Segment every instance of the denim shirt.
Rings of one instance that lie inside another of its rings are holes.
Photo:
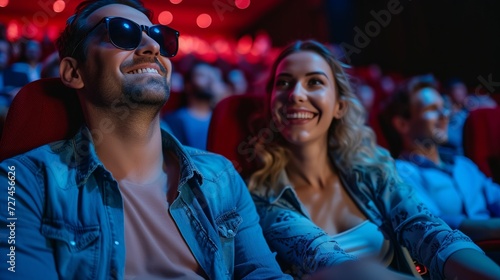
[[[417,275],[413,260],[430,268],[430,279],[444,279],[443,271],[444,263],[450,255],[458,250],[469,248],[481,251],[469,238],[459,231],[450,229],[443,221],[431,214],[428,210],[415,196],[410,187],[395,180],[389,182],[382,180],[380,174],[358,170],[347,171],[337,167],[341,180],[349,195],[370,221],[377,225],[389,239],[395,254],[391,266],[399,271],[410,274]],[[266,239],[272,250],[277,252],[279,262],[283,269],[298,279],[310,274],[320,268],[334,265],[354,259],[341,248],[334,238],[313,223],[283,171],[277,191],[271,192],[262,189],[252,193],[261,219],[260,221]]]
[[[402,154],[396,162],[397,169],[402,179],[413,187],[421,200],[425,202],[431,212],[443,219],[451,228],[459,228],[464,219],[468,218],[471,219],[484,220],[493,217],[500,217],[500,186],[485,176],[471,160],[462,156],[456,156],[446,159],[445,163],[440,167],[426,157],[416,154]]]
[[[0,279],[123,279],[125,268],[125,248],[123,203],[118,184],[97,157],[89,130],[84,126],[72,139],[51,143],[6,160],[0,163],[0,180],[4,191],[0,199],[1,210],[0,231],[1,246],[0,269]],[[262,234],[256,210],[246,186],[229,161],[221,156],[182,146],[178,141],[166,132],[162,131],[163,152],[173,151],[179,159],[180,173],[178,196],[169,208],[173,219],[198,263],[210,279],[288,279],[282,273]],[[13,191],[8,195],[6,185],[11,181],[15,182]],[[11,208],[7,208],[8,201],[15,202]],[[9,217],[8,210],[13,212]]]

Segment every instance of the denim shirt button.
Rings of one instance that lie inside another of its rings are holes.
[[[75,246],[76,244],[76,242],[74,241],[70,241],[70,245]]]
[[[114,241],[115,246],[116,245],[119,245],[119,242],[118,241]]]
[[[233,230],[231,228],[230,230],[229,228],[228,233],[232,235],[233,234]]]

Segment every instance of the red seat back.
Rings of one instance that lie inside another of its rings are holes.
[[[482,172],[490,177],[499,176],[500,170],[492,171],[492,163],[497,162],[500,158],[500,107],[494,108],[483,108],[472,111],[465,122],[463,134],[464,154],[476,163]]]
[[[234,95],[221,100],[214,109],[212,116],[208,134],[207,145],[207,150],[220,154],[231,160],[237,170],[244,178],[250,175],[255,168],[257,163],[255,151],[252,146],[252,135],[257,134],[257,135],[267,133],[266,126],[260,122],[258,116],[266,109],[266,103],[263,96],[249,95]]]
[[[59,78],[49,78],[47,79],[41,79],[28,84],[21,89],[12,102],[7,115],[5,124],[0,142],[0,161],[18,154],[26,152],[32,149],[54,141],[70,138],[74,135],[83,123],[83,116],[77,95],[75,90],[64,86]]]

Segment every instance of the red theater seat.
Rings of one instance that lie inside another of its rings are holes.
[[[483,108],[472,111],[465,122],[463,134],[464,154],[476,163],[482,172],[496,181],[500,183],[500,107],[494,108]]]
[[[207,142],[207,150],[220,154],[231,160],[236,168],[243,178],[251,174],[256,165],[256,156],[251,144],[252,136],[252,132],[262,136],[270,131],[268,124],[267,126],[258,120],[258,114],[262,112],[266,107],[266,103],[263,96],[249,95],[234,95],[226,98],[220,101],[214,109],[210,124]]]
[[[186,101],[184,97],[182,92],[176,92],[172,91],[170,94],[168,101],[162,108],[161,110],[161,114],[162,116],[166,114],[170,113],[179,109],[182,107],[186,106]]]
[[[14,99],[9,109],[2,135],[0,142],[0,161],[18,154],[23,153],[42,145],[55,141],[72,137],[76,132],[83,122],[83,117],[75,90],[64,86],[59,78],[50,78],[46,79],[41,79],[28,84],[21,89]]]

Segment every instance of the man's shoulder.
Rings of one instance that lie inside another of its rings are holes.
[[[470,159],[464,156],[458,155],[457,154],[454,158],[454,164],[457,165],[463,165],[472,166],[477,168],[477,165]]]
[[[466,174],[470,175],[475,174],[480,174],[484,175],[480,170],[476,163],[475,163],[470,159],[464,156],[457,155],[454,159],[454,164],[453,168],[456,172],[456,173],[465,175]]]
[[[6,159],[0,162],[0,169],[4,170],[7,168],[14,168],[19,172],[17,173],[23,172],[23,176],[29,176],[29,174],[35,175],[41,172],[44,173],[50,172],[49,170],[56,172],[53,174],[61,174],[64,168],[70,170],[70,165],[68,164],[71,160],[72,154],[67,152],[68,144],[69,144],[67,140],[60,141],[54,142],[37,147],[31,150]]]
[[[193,163],[205,179],[211,180],[215,180],[222,175],[227,173],[228,171],[232,172],[232,171],[236,172],[234,169],[233,164],[228,159],[221,155],[195,148],[187,146],[182,146],[187,155],[192,159]]]
[[[412,162],[405,159],[395,159],[395,164],[397,171],[399,175],[403,180],[409,177],[411,177],[416,176],[422,172],[422,170],[419,166]]]
[[[399,169],[407,168],[414,169],[418,170],[419,168],[416,164],[408,160],[399,158],[397,159],[395,159],[395,163],[396,167],[399,171]]]

